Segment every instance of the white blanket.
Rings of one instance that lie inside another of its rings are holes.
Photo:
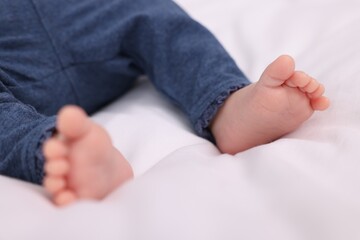
[[[217,36],[250,79],[256,81],[267,64],[279,55],[285,53],[292,55],[297,61],[297,67],[315,77],[326,86],[326,94],[331,100],[331,108],[325,112],[317,113],[296,131],[272,143],[254,148],[233,156],[220,154],[211,143],[194,135],[185,117],[154,90],[149,82],[143,80],[132,92],[95,115],[94,119],[108,129],[116,145],[130,161],[136,173],[136,178],[100,202],[82,201],[62,209],[54,207],[40,187],[0,176],[0,239],[23,240],[40,239],[99,239],[112,240],[118,239],[175,240],[196,239],[217,240],[262,239],[291,240],[360,240],[360,54],[360,2],[353,0],[221,0],[178,0],[180,4],[196,19],[205,25]]]

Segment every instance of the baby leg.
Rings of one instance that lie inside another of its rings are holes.
[[[39,147],[45,139],[51,136],[55,126],[55,117],[47,117],[39,113],[33,108],[19,101],[10,93],[6,89],[0,81],[0,123],[1,127],[0,134],[0,174],[39,184],[42,182],[43,174],[43,169],[44,159],[41,150]]]
[[[46,189],[53,194],[55,203],[64,204],[70,201],[69,195],[74,198],[101,198],[132,176],[131,167],[124,158],[113,146],[108,135],[101,127],[90,121],[83,111],[77,108],[64,108],[57,119],[54,115],[66,104],[78,104],[90,114],[118,97],[131,87],[140,71],[132,65],[131,60],[117,51],[117,47],[109,43],[107,49],[99,47],[107,44],[98,40],[97,52],[85,48],[90,45],[83,41],[75,54],[72,44],[79,38],[64,39],[54,33],[74,32],[74,24],[53,27],[69,19],[64,17],[73,7],[70,3],[63,13],[59,11],[62,7],[47,11],[56,2],[40,1],[0,0],[0,32],[5,33],[0,36],[0,122],[3,127],[0,134],[1,141],[0,152],[1,156],[0,172],[6,175],[41,184],[45,175]],[[42,146],[45,140],[45,154],[48,160],[44,171],[45,161]],[[62,136],[63,141],[59,141],[56,137],[52,137],[55,132]],[[48,19],[53,15],[59,18]],[[65,149],[66,155],[64,155],[61,149]],[[86,125],[84,132],[80,129]],[[92,156],[86,156],[90,151]],[[66,37],[73,36],[66,33]],[[88,39],[95,39],[87,35]],[[85,52],[85,56],[78,56]]]

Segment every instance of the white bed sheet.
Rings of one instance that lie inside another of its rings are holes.
[[[195,18],[207,26],[221,41],[244,71],[251,79],[256,80],[265,66],[281,53],[288,53],[295,57],[299,69],[305,70],[325,85],[332,104],[328,111],[316,114],[296,131],[272,143],[254,148],[233,156],[220,154],[212,144],[194,135],[183,115],[154,90],[149,82],[143,81],[130,93],[94,116],[95,121],[99,122],[109,130],[116,145],[130,161],[135,170],[136,178],[100,202],[82,201],[60,210],[51,204],[41,187],[0,176],[0,239],[115,239],[229,239],[326,240],[339,239],[360,240],[360,93],[360,2],[347,0],[291,0],[222,0],[178,0],[180,4]]]

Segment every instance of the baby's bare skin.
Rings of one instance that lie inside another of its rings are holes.
[[[51,138],[45,142],[43,151],[46,159],[45,169],[46,175],[44,182],[45,189],[52,195],[54,203],[60,206],[66,205],[78,199],[102,199],[112,191],[126,181],[133,177],[133,172],[131,166],[118,150],[114,147],[108,134],[104,128],[93,122],[88,118],[83,110],[75,106],[66,106],[59,112],[57,125],[58,135]]]
[[[324,110],[328,108],[329,104],[329,100],[323,96],[324,91],[324,87],[314,79],[303,72],[295,71],[295,64],[293,59],[288,56],[281,56],[266,68],[258,82],[250,85],[234,93],[226,100],[224,105],[215,117],[211,126],[211,130],[216,140],[218,148],[224,153],[234,154],[262,144],[265,144],[275,140],[297,128],[314,113],[315,110]]]
[[[266,68],[259,81],[235,92],[227,99],[215,117],[210,127],[220,151],[224,153],[234,154],[262,144],[269,143],[294,130],[312,115],[315,110],[326,110],[329,105],[329,100],[323,96],[324,87],[315,80],[302,72],[295,71],[295,65],[293,59],[288,56],[281,56]],[[101,199],[123,183],[133,177],[133,173],[131,167],[124,157],[113,146],[109,136],[103,128],[90,120],[79,107],[69,106],[64,108],[59,112],[57,127],[60,138],[55,136],[46,141],[44,145],[44,154],[46,158],[44,187],[52,196],[54,203],[61,206],[66,205],[78,199]]]

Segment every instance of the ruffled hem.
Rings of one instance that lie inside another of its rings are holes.
[[[45,127],[36,146],[35,157],[35,174],[36,172],[35,181],[36,183],[41,184],[45,175],[44,170],[45,157],[44,157],[42,149],[43,143],[54,134],[56,130],[55,125],[55,117],[50,117],[52,118],[48,119],[49,122]]]
[[[212,120],[215,116],[219,109],[224,103],[227,98],[234,92],[250,84],[242,84],[235,86],[231,86],[220,94],[209,106],[204,112],[199,119],[195,124],[195,130],[198,135],[202,137],[207,139],[215,144],[215,140],[209,128],[209,126]]]

